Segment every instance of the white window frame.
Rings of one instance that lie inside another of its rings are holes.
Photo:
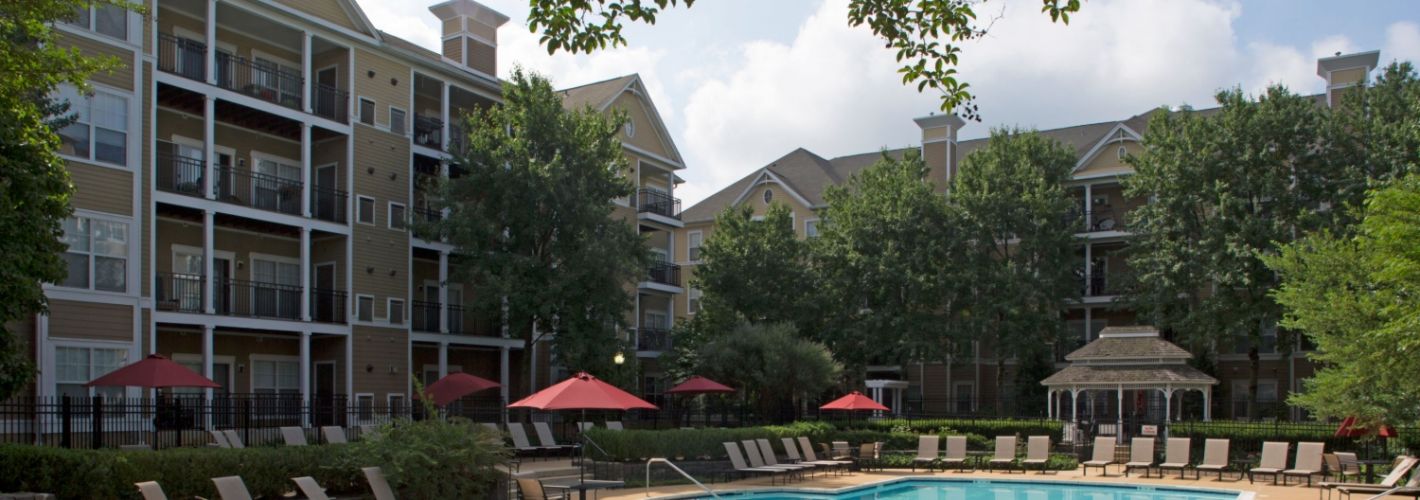
[[[363,195],[357,195],[355,204],[356,212],[356,223],[373,226],[376,225],[377,219],[377,202],[375,198]],[[369,222],[361,220],[361,202],[364,200],[369,200],[371,205],[371,216]]]
[[[249,156],[248,175],[268,175],[287,182],[304,183],[305,174],[301,161],[255,150],[251,150]],[[282,167],[287,167],[295,169],[297,175],[294,179],[280,176],[279,174],[259,173],[258,164],[263,161],[274,163]],[[255,203],[258,198],[258,189],[262,182],[251,182],[250,192],[245,194]],[[298,207],[303,201],[301,192],[296,192],[294,197],[299,198]],[[277,209],[279,210],[281,204],[279,201]],[[278,192],[278,196],[282,195]]]
[[[231,383],[235,382],[234,374],[236,367],[235,357],[230,355],[213,355],[214,375],[215,375],[216,364],[227,364],[227,380]],[[195,362],[200,368],[203,364],[203,356],[199,353],[173,353],[170,359],[180,364],[185,363],[191,363]],[[173,388],[174,392],[184,394],[201,394],[204,392],[200,389],[188,388]],[[224,390],[232,392],[233,387],[224,387],[213,391]],[[202,369],[197,370],[197,372],[202,375]]]
[[[357,96],[356,123],[374,127],[378,127],[378,121],[377,104],[375,100],[371,98],[363,96]],[[362,120],[363,110],[367,101],[369,103],[370,115],[370,121],[366,122]]]
[[[59,348],[112,350],[125,352],[125,359],[121,359],[117,369],[136,360],[132,359],[137,355],[131,342],[83,340],[78,340],[54,338],[45,338],[48,367],[53,375],[48,388],[56,397],[60,396],[59,385],[64,384],[82,384],[90,381],[74,382],[63,382],[59,380],[58,358],[57,353]],[[125,398],[138,396],[137,388],[122,388],[119,397]],[[91,354],[88,368],[90,372],[90,380],[99,376],[92,373],[93,364]],[[95,387],[85,387],[89,397],[93,397],[95,393]]]
[[[248,268],[248,281],[253,284],[258,283],[286,286],[295,286],[299,287],[301,282],[300,277],[306,270],[302,269],[300,258],[252,252],[248,256],[249,263]],[[258,261],[280,264],[293,265],[297,267],[297,281],[293,284],[273,282],[257,282],[255,274],[256,265]],[[258,290],[256,286],[251,286],[249,291],[251,295],[248,299],[253,310],[259,302],[256,296]],[[300,302],[298,293],[295,306],[298,320],[300,317]],[[288,296],[285,294],[279,294],[276,296]],[[303,288],[302,293],[307,293]]]
[[[409,318],[407,303],[403,298],[387,298],[386,322],[392,325],[406,326],[410,323]],[[398,303],[398,309],[401,313],[399,323],[393,322],[392,311],[396,310],[396,303]]]
[[[112,39],[128,42],[132,36],[133,29],[130,22],[131,14],[127,9],[117,5],[96,2],[85,8],[87,18],[85,24],[80,24],[76,22],[65,21],[64,24],[97,34]],[[124,13],[124,18],[122,24],[124,31],[124,36],[120,37],[98,31],[97,28],[97,9],[102,7],[111,7],[119,9]]]
[[[409,135],[409,124],[410,120],[408,111],[398,106],[390,105],[387,111],[387,118],[386,129],[391,133],[403,136]],[[403,113],[402,126],[402,130],[395,130],[393,116],[396,111]]]
[[[700,255],[697,255],[697,252],[692,252],[702,248],[704,243],[704,238],[703,231],[699,230],[687,232],[687,260],[693,263],[697,263],[701,261]],[[695,240],[698,236],[699,240],[699,244],[696,244]]]
[[[387,228],[395,231],[404,232],[407,230],[409,222],[409,214],[408,207],[403,203],[391,201],[387,205]],[[395,207],[399,207],[403,213],[403,216],[399,218],[400,227],[396,227],[396,218],[393,211]]]
[[[813,238],[818,237],[820,233],[819,234],[818,222],[821,220],[818,218],[806,218],[804,221],[804,232],[806,237]],[[813,233],[810,232],[810,226],[813,225]]]
[[[356,294],[354,303],[355,307],[354,316],[356,322],[374,322],[376,318],[374,307],[375,303],[375,297],[370,294]],[[368,319],[362,319],[360,314],[361,310],[360,305],[362,299],[370,299],[370,313]]]
[[[255,394],[259,388],[257,386],[255,380],[256,371],[255,367],[257,362],[295,363],[297,372],[297,382],[294,388],[295,394],[299,394],[300,388],[300,356],[267,354],[250,354],[248,361],[248,380],[250,392]],[[272,394],[281,395],[283,388],[278,387],[268,388],[273,390]],[[273,378],[277,375],[273,373]]]
[[[257,68],[257,59],[259,58],[277,64],[278,71],[289,71],[299,76],[303,72],[301,65],[293,61],[253,48],[251,51],[250,63],[254,71],[264,71]],[[284,102],[286,95],[285,89],[280,88],[279,77],[275,79],[276,84],[272,87],[268,87],[276,92],[278,99],[278,103]],[[298,99],[302,98],[301,90],[297,88],[297,93],[290,95]],[[255,81],[258,85],[266,86],[266,82]]]
[[[351,412],[357,423],[367,424],[376,422],[374,402],[374,393],[364,392],[359,393],[355,393],[353,398],[351,398],[350,403],[352,405]],[[361,415],[362,408],[361,407],[362,400],[368,400],[370,406],[367,414]]]
[[[134,288],[134,250],[135,246],[133,224],[129,218],[108,216],[88,211],[76,211],[69,217],[76,219],[88,219],[90,224],[86,225],[88,244],[88,249],[81,252],[71,252],[86,256],[88,278],[85,286],[81,287],[68,286],[62,283],[55,283],[54,286],[76,290],[85,290],[100,293],[126,295]],[[116,259],[119,257],[108,255],[95,255],[94,250],[94,243],[91,223],[95,220],[111,223],[123,224],[125,228],[124,232],[125,238],[124,246],[126,255],[121,258],[125,261],[124,278],[124,290],[118,291],[96,289],[95,284],[95,257],[100,257]],[[67,248],[61,254],[71,253]]]
[[[687,309],[686,314],[689,316],[693,316],[699,311],[700,303],[703,299],[703,292],[697,288],[690,288],[687,293]]]
[[[69,126],[82,125],[88,128],[88,148],[87,157],[62,152],[62,137],[60,150],[57,154],[62,158],[112,168],[129,170],[133,151],[132,133],[129,129],[133,123],[134,99],[132,93],[99,85],[91,84],[88,94],[79,94],[77,89],[69,85],[65,84],[55,93],[54,97],[63,99],[62,92],[71,91],[78,97],[82,98],[82,102],[70,101],[69,113],[74,115],[78,106],[85,106],[86,120],[75,122]],[[124,101],[124,128],[121,132],[124,136],[124,156],[123,163],[117,163],[96,159],[97,128],[114,131],[106,127],[99,127],[93,123],[93,94],[104,94]],[[60,128],[56,133],[62,132]]]
[[[387,407],[386,411],[386,415],[392,418],[396,416],[394,413],[396,409],[395,402],[397,399],[401,405],[409,404],[408,399],[406,398],[404,393],[387,393],[386,398]]]

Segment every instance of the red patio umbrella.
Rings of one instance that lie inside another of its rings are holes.
[[[485,390],[500,387],[498,383],[466,373],[456,372],[448,375],[430,384],[424,391],[437,406],[443,407],[465,396]]]
[[[1334,435],[1336,437],[1349,437],[1353,438],[1360,437],[1375,433],[1380,437],[1387,438],[1393,438],[1399,435],[1391,425],[1381,425],[1377,428],[1368,428],[1356,426],[1357,417],[1353,416],[1347,416],[1342,422]]]
[[[732,393],[736,390],[729,387],[704,377],[696,375],[692,377],[665,392],[675,394],[694,394],[717,393]]]
[[[220,388],[220,385],[193,371],[159,354],[150,354],[146,358],[113,371],[89,382],[84,386],[112,386],[154,388],[171,388],[175,387],[196,388]]]
[[[853,391],[847,395],[821,406],[820,410],[852,411],[861,410],[890,411],[890,409],[857,391]]]
[[[635,409],[659,410],[658,407],[599,379],[585,372],[580,372],[568,379],[508,405],[509,408],[529,408],[547,411],[560,410],[618,410],[623,411]]]

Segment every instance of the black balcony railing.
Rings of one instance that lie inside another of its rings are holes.
[[[347,220],[346,209],[348,193],[342,190],[324,188],[313,185],[311,192],[312,197],[311,204],[311,213],[314,218],[344,224]]]
[[[1082,292],[1085,297],[1096,297],[1101,296],[1116,295],[1118,292],[1117,280],[1109,278],[1106,272],[1094,271],[1087,275],[1082,272],[1078,273],[1083,285],[1083,290]]]
[[[662,191],[653,189],[640,189],[637,193],[637,208],[639,213],[652,213],[668,217],[677,217],[681,208],[681,201]]]
[[[415,144],[436,149],[441,149],[444,143],[443,138],[443,121],[436,118],[426,116],[416,113],[413,120],[414,130],[414,140]]]
[[[311,319],[316,322],[329,323],[346,323],[348,318],[346,312],[346,301],[347,295],[345,291],[319,288],[312,288],[310,300]]]
[[[425,206],[415,206],[413,210],[416,216],[416,221],[419,222],[429,224],[440,222],[443,218],[442,211]]]
[[[301,215],[302,181],[251,171],[247,169],[224,166],[218,166],[217,171],[217,195],[219,200],[226,202],[244,206],[294,215]]]
[[[437,302],[416,300],[411,302],[412,310],[412,326],[414,331],[427,332],[440,332],[440,317],[441,303]]]
[[[198,81],[205,81],[206,49],[206,44],[200,41],[179,37],[166,33],[158,33],[158,67],[160,71],[174,74]]]
[[[205,174],[205,162],[199,159],[180,155],[175,150],[175,146],[171,143],[159,141],[156,153],[157,169],[157,190],[199,197],[204,197],[206,193]]]
[[[655,327],[643,327],[637,330],[637,348],[641,351],[669,351],[672,347],[672,341],[670,331],[667,329]]]
[[[291,285],[263,282],[227,279],[218,281],[214,296],[217,313],[221,315],[296,320],[300,319],[300,311],[302,288],[298,285]]]
[[[1122,216],[1111,209],[1096,209],[1085,213],[1086,228],[1086,232],[1123,231],[1125,226]]]
[[[205,293],[205,280],[203,276],[194,274],[166,273],[157,273],[155,287],[157,296],[155,305],[158,311],[170,312],[203,313],[203,297]]]
[[[674,286],[680,286],[681,281],[680,276],[680,266],[676,264],[668,262],[655,262],[648,266],[648,277],[649,281],[662,284]]]
[[[240,56],[219,52],[217,56],[217,82],[218,86],[282,106],[298,110],[302,110],[302,95],[303,77],[274,63],[258,60],[251,60]]]
[[[348,116],[349,91],[322,84],[317,84],[312,87],[313,110],[314,114],[343,123],[347,122]]]

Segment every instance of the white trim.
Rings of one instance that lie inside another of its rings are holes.
[[[402,232],[406,232],[409,221],[408,222],[409,216],[408,207],[403,203],[392,201],[387,202],[387,229]],[[393,208],[397,206],[402,209],[404,213],[402,220],[403,227],[394,227],[395,218],[393,212]]]
[[[1093,160],[1106,146],[1112,143],[1127,141],[1138,142],[1142,142],[1142,136],[1136,131],[1126,125],[1122,121],[1113,127],[1080,158],[1072,170],[1072,173],[1080,170]],[[1122,137],[1118,137],[1121,132],[1125,135]]]
[[[248,355],[247,363],[248,387],[250,393],[255,393],[258,388],[255,383],[255,362],[260,361],[283,362],[293,362],[297,364],[298,378],[299,381],[301,359],[300,355],[290,355],[262,354],[252,353]],[[300,385],[298,380],[297,386],[293,390],[300,391]],[[278,392],[283,388],[275,388],[269,388]]]
[[[407,109],[394,105],[389,105],[387,110],[386,131],[390,133],[395,134],[401,137],[406,137],[410,136],[411,122],[410,115]],[[398,132],[393,129],[394,124],[392,118],[393,112],[397,110],[404,114],[403,125],[403,129]]]
[[[352,316],[352,322],[369,323],[375,322],[377,317],[374,310],[375,300],[375,296],[371,294],[355,294],[354,306],[354,310]],[[368,320],[360,319],[360,299],[365,298],[370,299],[370,314]]]
[[[452,345],[459,345],[500,348],[521,349],[525,347],[523,339],[519,338],[510,338],[470,335],[465,334],[455,335],[427,332],[411,332],[409,337],[411,345],[416,342],[425,343],[438,343],[443,342]]]
[[[375,226],[377,225],[377,201],[374,197],[363,195],[356,195],[355,212],[354,220],[356,224]],[[360,213],[361,211],[360,200],[370,200],[372,209],[371,214],[371,218],[369,222],[361,221]]]
[[[804,227],[804,231],[805,237],[818,237],[820,233],[817,223],[822,219],[818,218],[806,218],[803,222]],[[810,222],[815,223],[814,234],[809,234],[809,226]]]
[[[361,124],[378,127],[379,122],[378,117],[378,104],[375,99],[361,95],[356,95],[356,106],[354,119],[351,124]],[[371,106],[371,120],[368,124],[361,119],[361,111],[362,105],[367,100]]]
[[[657,109],[654,104],[644,91],[644,85],[639,74],[631,74],[631,78],[623,88],[611,96],[603,103],[598,106],[598,111],[604,112],[623,94],[630,90],[641,101],[656,130],[657,134],[668,148],[671,155],[678,160],[683,159]],[[681,161],[674,161],[670,162],[679,165]],[[623,147],[629,146],[623,143]]]
[[[387,297],[386,322],[390,325],[404,327],[409,326],[408,302],[404,298],[391,297]],[[397,323],[390,321],[391,311],[395,310],[394,305],[395,301],[400,303],[399,311],[401,309],[401,322]]]
[[[704,245],[704,234],[703,230],[695,230],[687,231],[687,240],[686,244],[687,252],[687,262],[694,263],[699,263],[703,260],[700,258],[691,258],[691,249],[701,249]],[[692,245],[693,240],[692,236],[700,236],[700,241],[698,245]]]
[[[814,205],[792,188],[774,173],[766,168],[762,168],[761,172],[755,180],[749,184],[735,200],[729,206],[736,206],[746,199],[749,194],[754,191],[760,185],[767,182],[772,182],[780,185],[783,190],[788,193],[805,208],[814,208]]]

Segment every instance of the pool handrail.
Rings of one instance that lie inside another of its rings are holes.
[[[721,498],[717,494],[667,459],[663,458],[649,458],[646,464],[646,476],[645,491],[648,498],[651,496],[650,489],[651,485],[650,478],[650,468],[653,463],[663,463],[670,467],[677,472],[714,498],[718,499]]]

